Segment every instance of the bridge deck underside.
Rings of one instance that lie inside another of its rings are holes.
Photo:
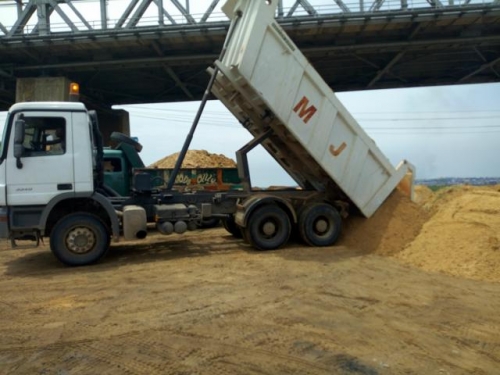
[[[307,22],[288,20],[281,24],[330,86],[336,91],[492,82],[500,82],[500,9],[487,12],[444,14],[437,13],[424,16],[361,17],[357,19],[320,19]],[[115,104],[145,103],[183,101],[200,99],[208,81],[207,67],[217,58],[227,31],[228,23],[208,24],[203,28],[144,28],[133,30],[109,30],[77,35],[68,33],[34,37],[22,36],[0,40],[0,109],[5,109],[14,101],[15,79],[20,77],[63,76],[80,83],[82,95],[90,107],[105,108]]]

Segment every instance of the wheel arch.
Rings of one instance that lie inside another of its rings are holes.
[[[298,219],[297,214],[292,204],[285,198],[273,195],[261,194],[257,194],[259,195],[254,195],[248,198],[244,201],[238,206],[237,210],[243,212],[243,217],[239,219],[237,224],[243,227],[247,227],[248,220],[252,213],[259,207],[266,204],[276,204],[285,211],[290,218],[292,224],[296,224]],[[237,218],[240,215],[236,215]]]
[[[87,212],[100,218],[109,228],[114,239],[118,239],[120,231],[119,220],[114,208],[106,197],[97,193],[90,195],[83,195],[79,196],[72,193],[58,195],[51,200],[43,210],[40,222],[43,236],[49,236],[56,222],[62,217],[78,211]]]

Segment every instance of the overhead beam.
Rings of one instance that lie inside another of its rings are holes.
[[[500,58],[498,58],[488,63],[482,65],[482,66],[470,73],[458,80],[459,83],[461,83],[476,75],[485,70],[489,68],[494,68],[495,65],[500,62]]]
[[[15,0],[17,6],[17,10],[18,18],[20,18],[23,10],[22,5],[23,7],[23,3],[22,0]]]
[[[173,17],[164,9],[162,0],[153,0],[153,1],[157,6],[159,10],[159,12],[162,12],[163,16],[167,17],[167,18],[171,23],[172,25],[176,25],[177,23]]]
[[[292,7],[289,10],[286,17],[290,17],[294,14],[297,9],[299,5],[311,16],[318,16],[317,12],[314,8],[308,1],[309,0],[296,0]],[[283,11],[282,9],[281,7],[281,11]]]
[[[55,9],[48,4],[39,4],[37,7],[37,14],[38,20],[36,25],[32,33],[47,36],[50,32],[50,16]]]
[[[284,16],[283,1],[284,0],[279,0],[278,3],[278,18],[282,18]]]
[[[370,88],[378,81],[404,56],[405,52],[406,51],[401,51],[395,56],[393,58],[383,69],[379,71],[375,77],[371,80],[367,86],[367,88]]]
[[[48,0],[50,5],[53,7],[53,8],[59,15],[64,21],[71,29],[74,32],[78,32],[79,30],[73,23],[70,19],[58,5],[55,0]]]
[[[193,94],[188,90],[186,86],[175,73],[171,67],[163,63],[162,67],[165,71],[174,81],[179,88],[186,94],[188,98],[193,99],[195,98]]]
[[[65,2],[80,20],[87,28],[88,30],[92,30],[93,29],[89,23],[87,21],[81,14],[74,5],[73,6],[72,0],[64,0]]]
[[[165,72],[169,75],[176,84],[190,99],[194,99],[194,95],[189,91],[185,85],[175,73],[171,67],[166,64],[162,64],[162,67]],[[164,54],[157,42],[153,42],[152,44],[153,48],[159,56],[164,57]]]
[[[26,24],[38,9],[42,17],[46,17],[43,12],[48,13],[55,9],[74,33],[85,34],[85,32],[78,30],[70,18],[65,15],[61,3],[67,5],[77,17],[85,26],[89,30],[93,29],[92,23],[86,19],[77,9],[77,0],[28,0],[14,26],[6,35],[6,39],[23,34]],[[281,23],[288,17],[293,18],[293,23],[302,20],[307,21],[308,16],[295,17],[296,10],[300,6],[312,17],[319,22],[340,19],[344,20],[345,14],[352,12],[343,0],[334,0],[341,11],[334,14],[319,14],[309,0],[295,0],[292,7],[285,17],[282,5],[284,0],[278,0],[278,15]],[[408,10],[408,0],[400,0],[402,9],[396,9],[389,12],[381,12],[380,14],[388,13],[388,17],[394,17],[398,15],[432,15],[438,8],[453,9],[449,5],[443,6],[444,0],[429,0],[431,6]],[[187,21],[186,25],[196,25],[196,20],[189,13],[189,2],[185,0],[185,6],[183,0],[152,0],[158,7],[159,26],[163,26],[163,17],[167,17],[174,26],[177,22],[164,10],[163,3],[169,1],[178,8],[182,15]],[[497,4],[500,4],[500,0],[487,0],[489,3],[479,4],[470,4],[466,7],[459,7],[464,14],[482,10],[483,15],[498,11]],[[137,25],[140,12],[135,14],[133,22],[128,19],[141,0],[126,0],[128,5],[127,9],[122,15],[116,25],[116,29],[122,28],[129,20],[131,25]],[[100,6],[101,30],[107,30],[107,0],[98,0],[97,4]],[[209,7],[203,16],[201,22],[205,23],[221,0],[212,0]],[[373,0],[369,11],[379,11],[386,5],[385,0]],[[35,33],[46,33],[50,26],[48,21],[39,22]],[[366,0],[360,0],[360,9],[364,10]],[[0,30],[4,32],[8,28],[4,26]],[[458,4],[457,0],[453,0],[453,4]],[[463,6],[470,0],[464,0]],[[49,31],[54,34],[54,29]],[[20,1],[15,4],[21,5]]]
[[[144,14],[149,6],[151,4],[152,0],[142,0],[139,6],[134,13],[130,19],[126,27],[124,28],[129,29],[134,27],[137,26],[137,25],[141,18]]]
[[[344,13],[350,13],[351,11],[347,5],[341,0],[334,0],[335,2]],[[363,6],[364,8],[363,1],[364,0],[360,0],[360,8],[362,12],[363,10]]]
[[[481,59],[484,63],[488,63],[488,61],[486,58],[477,47],[473,47],[473,49],[476,53]],[[496,76],[500,78],[500,73],[496,70],[494,66],[491,66],[490,69]]]
[[[204,14],[200,20],[200,23],[205,23],[210,16],[220,0],[213,0]]]
[[[8,33],[8,31],[2,23],[0,23],[0,29],[6,36]]]
[[[107,0],[100,0],[100,5],[101,23],[101,27],[103,30],[107,30],[108,26],[107,19]]]
[[[29,0],[29,2],[26,6],[25,8],[19,16],[18,14],[18,18],[13,26],[7,36],[10,37],[16,34],[22,34],[24,28],[29,20],[36,11],[37,9],[36,5],[35,0]]]
[[[430,47],[443,46],[447,46],[451,45],[456,47],[486,42],[492,42],[496,43],[500,42],[500,35],[486,37],[454,38],[448,38],[410,41],[370,43],[351,45],[333,45],[322,47],[304,47],[300,50],[309,55],[319,53],[347,52],[376,50],[385,49],[393,50],[395,49],[406,48],[407,52],[414,50],[426,49]],[[29,71],[45,69],[81,68],[96,67],[103,67],[128,64],[148,64],[165,62],[171,65],[176,65],[196,62],[209,64],[219,56],[214,53],[208,53],[202,55],[166,56],[162,57],[119,59],[115,59],[100,61],[96,61],[43,64],[29,65],[20,65],[13,67],[13,72],[22,71]]]
[[[375,0],[372,4],[369,9],[369,13],[370,12],[378,11],[381,7],[383,4],[385,0]]]
[[[14,79],[16,78],[11,74],[13,73],[10,73],[4,70],[5,69],[0,69],[0,76],[5,77],[3,78]]]
[[[427,0],[427,2],[431,5],[436,8],[442,8],[444,7],[440,0]]]
[[[140,0],[131,0],[131,1],[122,15],[118,21],[115,26],[116,29],[121,28],[128,18],[133,10],[136,6],[139,1]]]
[[[204,63],[211,64],[219,55],[214,53],[214,54],[197,55],[175,56],[152,57],[146,58],[115,59],[100,61],[77,62],[65,63],[44,64],[30,65],[16,66],[13,71],[26,71],[39,70],[56,69],[75,68],[104,67],[110,67],[115,65],[134,64],[142,65],[164,63],[183,65],[196,61],[198,63]]]
[[[314,7],[310,4],[308,0],[299,0],[300,3],[303,8],[309,15],[313,16],[317,16],[318,14]]]
[[[190,24],[195,24],[196,22],[194,19],[184,7],[180,4],[178,0],[170,0],[177,8]]]
[[[404,55],[406,51],[404,48],[402,51],[398,52],[384,68],[380,71],[377,74],[369,83],[366,88],[370,88],[377,82],[386,74],[390,71],[390,70]],[[422,28],[421,24],[417,24],[413,29],[407,39],[409,41],[413,39],[421,29]]]
[[[291,17],[297,8],[299,6],[300,2],[301,1],[297,0],[295,2],[289,10],[289,11],[286,16],[287,17]]]
[[[163,0],[157,0],[156,3],[157,7],[158,23],[160,26],[164,26],[164,22],[163,11],[164,11],[163,4]]]
[[[378,70],[381,70],[381,67],[369,60],[362,57],[355,53],[351,53],[350,55],[351,55],[357,59]],[[399,76],[395,74],[389,70],[385,73],[399,80],[404,83],[408,83],[406,82],[408,81]]]

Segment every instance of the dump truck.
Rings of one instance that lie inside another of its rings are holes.
[[[10,239],[14,246],[21,240],[32,240],[39,244],[41,238],[49,236],[51,252],[64,264],[74,266],[95,263],[106,254],[111,241],[144,239],[153,222],[160,233],[167,235],[197,228],[197,223],[208,218],[223,218],[227,230],[260,250],[275,249],[286,245],[293,231],[310,246],[328,246],[334,244],[341,232],[342,218],[352,213],[370,217],[403,179],[413,177],[414,167],[404,160],[395,168],[341,103],[274,18],[277,1],[261,0],[228,0],[222,8],[232,21],[220,57],[208,71],[211,76],[207,89],[174,169],[165,188],[155,187],[150,174],[135,172],[129,194],[116,197],[104,183],[104,152],[96,113],[87,109],[83,103],[43,102],[16,103],[8,112],[0,152],[0,237]],[[174,189],[174,184],[205,104],[211,94],[216,96],[254,138],[236,152],[238,173],[243,189],[239,191],[205,191],[187,192]],[[247,154],[258,145],[262,145],[296,182],[298,187],[279,190],[254,190],[251,183]],[[133,150],[137,145],[124,135],[121,140]]]

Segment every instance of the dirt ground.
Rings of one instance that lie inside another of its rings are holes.
[[[354,217],[347,220],[339,244],[325,248],[311,248],[293,242],[284,249],[258,253],[220,228],[167,237],[154,236],[146,242],[114,245],[105,259],[95,266],[68,269],[58,263],[45,246],[37,249],[13,250],[6,246],[0,251],[0,374],[500,374],[500,291],[498,237],[500,194],[497,189],[456,188],[436,194],[421,189],[417,205],[396,192],[370,220]]]

